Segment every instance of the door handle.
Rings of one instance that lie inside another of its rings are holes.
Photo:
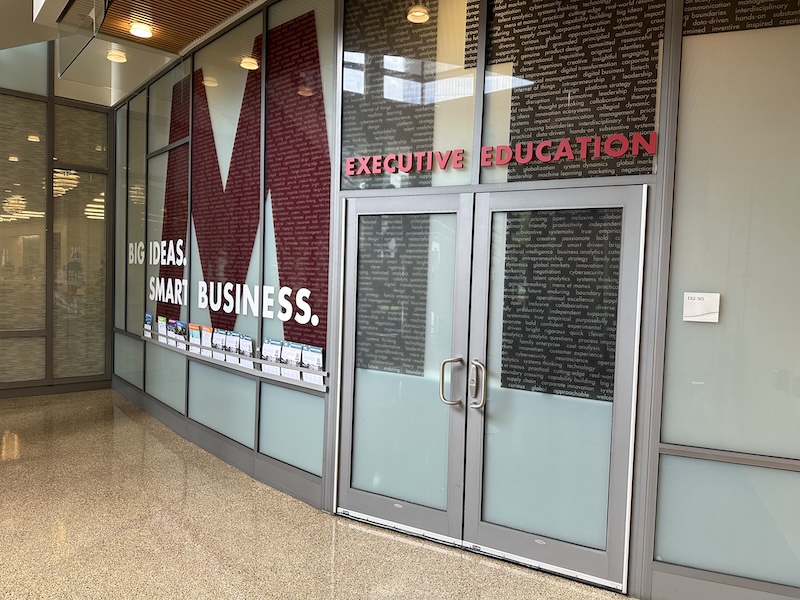
[[[459,364],[464,363],[462,357],[446,358],[441,362],[440,369],[440,380],[439,385],[440,399],[444,404],[451,405],[457,405],[462,402],[459,400],[450,400],[446,399],[444,387],[445,383],[445,368],[448,363],[457,363]]]
[[[470,403],[470,408],[481,409],[486,405],[487,385],[486,367],[477,359],[473,359],[471,363],[469,381],[470,394],[472,398],[478,398],[479,388],[478,382],[480,385],[480,398],[478,402]],[[477,371],[480,371],[480,382],[477,381]]]

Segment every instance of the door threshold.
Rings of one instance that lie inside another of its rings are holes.
[[[582,582],[624,593],[623,587],[620,583],[596,577],[553,565],[539,562],[517,555],[454,538],[430,532],[398,523],[378,518],[346,509],[338,508],[337,514],[353,520],[377,526],[416,537],[432,541],[493,558],[499,559]]]

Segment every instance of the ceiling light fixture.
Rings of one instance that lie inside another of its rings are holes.
[[[257,60],[252,57],[246,56],[241,59],[240,65],[243,69],[250,70],[257,70],[259,67]]]
[[[407,17],[408,21],[418,24],[424,23],[429,20],[429,13],[427,7],[421,4],[417,4],[410,6],[407,10]]]
[[[204,86],[209,87],[216,87],[218,86],[218,82],[216,78],[209,76],[207,76],[203,78],[202,82]]]
[[[304,97],[309,97],[313,95],[314,93],[311,87],[306,85],[302,85],[298,87],[297,95]]]
[[[8,161],[13,162],[19,162],[19,158],[17,156],[13,155],[12,155],[8,157]]]
[[[26,209],[27,203],[24,197],[20,195],[13,195],[6,198],[3,202],[3,211],[11,215],[15,215],[20,212]]]
[[[132,22],[130,28],[130,33],[134,36],[141,38],[149,38],[153,36],[152,27],[146,24],[138,22]]]
[[[27,137],[27,139],[28,141],[33,142],[40,142],[40,139],[38,135],[32,134]]]
[[[117,63],[123,63],[127,62],[127,58],[126,53],[120,50],[112,49],[107,52],[106,57],[109,61]]]

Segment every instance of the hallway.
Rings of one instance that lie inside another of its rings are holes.
[[[454,598],[512,598],[592,600],[620,598],[615,594],[495,560],[376,528],[324,513],[254,480],[189,443],[111,390],[0,401],[0,597],[7,598]]]

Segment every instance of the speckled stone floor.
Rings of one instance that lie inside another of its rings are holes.
[[[0,401],[0,598],[215,598],[346,599],[372,598],[620,600],[622,596],[535,571],[354,522],[322,512],[254,480],[189,443],[110,390]]]

